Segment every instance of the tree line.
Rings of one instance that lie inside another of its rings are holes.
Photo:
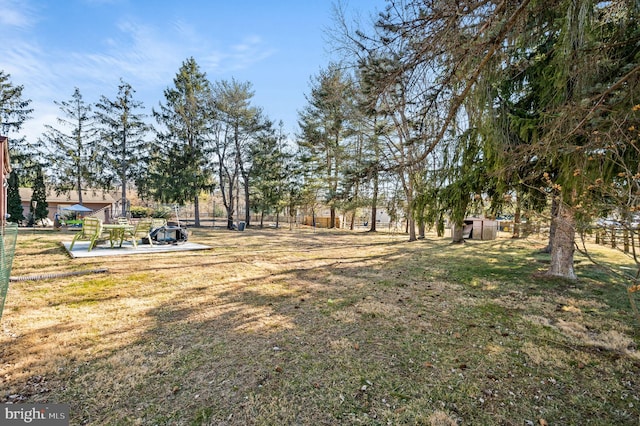
[[[637,233],[640,187],[639,134],[640,6],[633,0],[492,1],[391,0],[371,23],[350,22],[337,5],[331,37],[333,47],[343,53],[341,60],[331,63],[312,77],[305,107],[299,113],[299,132],[292,147],[285,143],[285,134],[252,103],[251,84],[232,81],[209,82],[192,57],[185,61],[164,96],[165,100],[151,114],[158,125],[147,129],[131,87],[123,82],[115,99],[102,98],[94,107],[85,104],[77,89],[71,101],[58,103],[65,118],[47,131],[37,145],[53,150],[43,155],[51,166],[52,185],[61,190],[97,183],[106,187],[119,183],[126,199],[124,182],[132,181],[141,195],[165,202],[194,203],[196,226],[199,222],[199,195],[219,186],[231,228],[239,196],[246,197],[245,204],[257,211],[278,213],[292,206],[329,206],[332,226],[341,211],[353,227],[359,208],[370,207],[369,230],[376,231],[376,208],[383,206],[392,217],[404,217],[410,241],[418,240],[432,227],[442,236],[445,220],[453,223],[453,242],[461,242],[464,218],[475,211],[492,217],[506,211],[512,212],[517,226],[521,218],[535,212],[549,216],[550,275],[574,279],[573,258],[576,249],[587,250],[580,237],[591,231],[597,218],[611,218],[633,236]],[[141,136],[152,131],[151,140]]]
[[[548,275],[576,279],[573,263],[576,248],[588,255],[585,238],[601,218],[624,229],[636,247],[640,205],[639,102],[640,52],[639,2],[626,0],[486,1],[388,0],[386,7],[371,24],[353,23],[336,7],[335,27],[331,33],[333,46],[344,53],[344,61],[330,65],[316,77],[305,109],[301,114],[300,157],[316,180],[331,207],[352,208],[365,199],[376,200],[381,183],[387,187],[384,196],[391,199],[398,193],[403,202],[410,241],[423,237],[425,228],[435,227],[441,234],[445,218],[453,223],[453,242],[462,242],[463,219],[475,211],[492,217],[508,210],[514,214],[516,238],[521,217],[533,213],[546,214],[551,227],[548,251],[552,254]],[[635,276],[627,275],[627,282],[635,282]]]
[[[640,203],[640,104],[638,86],[640,74],[640,3],[627,0],[486,1],[390,0],[372,23],[350,22],[338,6],[331,34],[333,47],[342,52],[344,59],[319,73],[301,117],[300,151],[311,176],[318,180],[330,206],[353,208],[365,199],[376,201],[380,185],[386,186],[385,198],[402,198],[410,241],[424,236],[425,227],[442,231],[445,218],[453,223],[453,242],[461,242],[464,218],[476,211],[492,217],[508,210],[514,213],[516,238],[521,217],[536,212],[547,216],[550,226],[549,250],[552,259],[548,274],[575,280],[574,255],[576,248],[589,256],[584,237],[603,219],[622,228],[636,248]],[[634,284],[637,274],[623,276]]]
[[[332,33],[334,46],[344,52],[345,59],[338,67],[349,74],[342,87],[331,78],[332,68],[321,79],[317,99],[327,103],[323,108],[310,101],[308,127],[302,126],[305,144],[312,144],[311,154],[320,155],[329,194],[339,196],[342,186],[356,188],[354,177],[365,177],[375,183],[379,177],[393,174],[406,203],[411,241],[422,233],[425,225],[442,229],[441,222],[446,216],[454,223],[453,241],[462,241],[462,222],[470,212],[479,211],[492,216],[511,208],[517,221],[524,212],[546,212],[549,216],[551,265],[547,274],[575,280],[573,261],[576,248],[588,254],[583,238],[599,219],[609,219],[628,232],[636,247],[640,204],[639,103],[640,51],[639,2],[626,0],[487,1],[389,0],[384,11],[369,26],[348,21],[341,9],[336,9],[336,27]],[[332,104],[331,90],[353,94],[352,101],[342,108]],[[348,127],[342,113],[354,106],[356,111]],[[341,161],[344,180],[337,182],[336,161]],[[367,153],[367,158],[357,157],[358,167],[354,167],[352,152]],[[316,110],[327,112],[318,126]],[[635,282],[637,276],[627,275],[627,282]]]
[[[262,109],[251,104],[254,93],[250,83],[233,80],[211,83],[193,58],[187,58],[173,80],[173,85],[164,91],[164,101],[147,116],[142,103],[135,98],[135,91],[131,85],[121,80],[116,95],[112,98],[102,95],[96,104],[86,103],[79,88],[75,88],[70,100],[55,102],[61,112],[55,124],[48,124],[38,141],[14,140],[11,149],[13,163],[20,165],[12,172],[10,183],[17,190],[21,179],[35,188],[37,183],[45,180],[58,193],[76,192],[80,203],[86,189],[121,189],[122,216],[127,214],[127,189],[133,185],[139,197],[164,203],[193,204],[195,209],[195,226],[200,226],[199,198],[215,188],[221,191],[229,228],[233,227],[237,217],[241,185],[246,209],[245,222],[249,224],[249,210],[280,213],[286,204],[284,196],[293,192],[292,155],[286,147],[282,125],[278,126],[263,113]],[[7,130],[18,131],[32,111],[29,107],[30,101],[22,98],[23,86],[12,85],[9,74],[2,72],[3,92],[14,104],[5,103],[3,122]],[[24,220],[19,200],[9,210],[11,221]],[[42,199],[32,217],[36,220],[47,216],[46,205]],[[15,194],[10,191],[9,197],[15,199]],[[155,119],[155,125],[149,124],[151,118]]]

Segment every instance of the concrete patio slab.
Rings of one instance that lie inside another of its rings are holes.
[[[173,244],[157,245],[139,244],[137,248],[130,244],[125,244],[121,247],[112,248],[108,245],[100,244],[96,246],[90,251],[88,251],[89,241],[77,241],[71,251],[69,248],[72,241],[60,242],[72,258],[85,258],[107,256],[137,255],[142,254],[158,254],[170,252],[176,252],[211,249],[212,247],[201,244],[191,242],[187,242],[180,244]]]

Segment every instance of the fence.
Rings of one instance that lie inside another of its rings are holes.
[[[17,224],[9,224],[2,229],[2,238],[0,238],[0,319],[2,318],[2,314],[5,301],[8,291],[10,277],[15,251],[18,228]]]
[[[329,228],[331,221],[330,217],[319,217],[305,216],[302,223],[308,226],[314,226],[320,228]],[[336,216],[334,226],[336,228],[340,228],[340,218]]]
[[[638,229],[630,229],[622,227],[602,227],[589,230],[588,235],[595,239],[595,244],[607,245],[613,248],[621,249],[626,253],[630,252],[631,248],[640,246],[640,234],[638,233]],[[637,242],[633,239],[637,236],[639,237]]]

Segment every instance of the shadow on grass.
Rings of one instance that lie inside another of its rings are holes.
[[[110,285],[91,282],[85,277],[74,277],[61,286],[57,302],[46,308],[34,301],[20,310],[24,318],[44,312],[53,321],[66,321],[65,327],[37,326],[14,341],[17,348],[32,347],[31,356],[20,359],[18,352],[2,351],[3,362],[15,366],[7,385],[16,393],[37,374],[48,379],[47,392],[25,394],[27,401],[69,402],[73,423],[82,424],[426,424],[437,409],[466,424],[515,423],[543,418],[570,425],[578,422],[632,424],[637,418],[621,396],[636,393],[638,366],[624,356],[614,362],[595,351],[584,351],[553,325],[558,321],[583,323],[594,331],[608,323],[595,323],[589,312],[556,311],[557,297],[581,299],[563,282],[532,279],[541,266],[531,248],[520,242],[473,243],[454,247],[444,240],[406,241],[327,233],[276,238],[274,234],[228,234],[229,241],[217,241],[213,231],[206,243],[217,242],[219,250],[212,253],[104,263],[119,268]],[[549,319],[547,324],[532,323],[530,317]],[[617,307],[599,306],[605,314]]]

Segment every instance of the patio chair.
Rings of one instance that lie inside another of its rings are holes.
[[[72,250],[74,245],[76,241],[81,240],[86,240],[90,241],[88,251],[91,251],[95,246],[97,242],[100,238],[102,233],[102,222],[99,218],[91,217],[87,217],[82,220],[82,229],[74,237],[70,246],[69,250]]]
[[[127,217],[117,217],[116,219],[116,223],[120,225],[128,225],[129,223],[129,221]]]
[[[132,242],[133,246],[137,248],[137,241],[143,239],[143,238],[148,239],[150,245],[153,245],[149,234],[151,230],[153,222],[151,218],[143,218],[137,223],[132,231],[125,231],[124,240]]]

